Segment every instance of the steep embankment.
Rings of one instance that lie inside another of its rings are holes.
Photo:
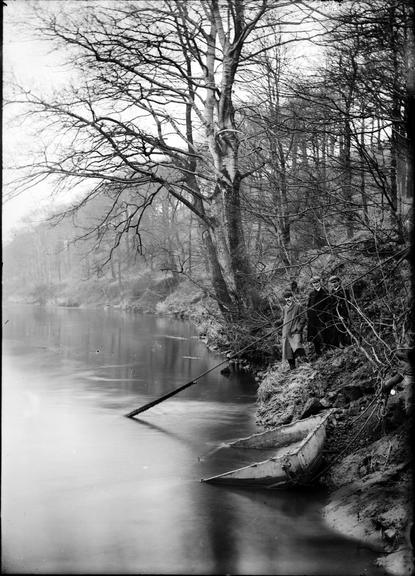
[[[324,466],[319,481],[330,488],[330,498],[324,510],[325,519],[333,529],[363,542],[379,551],[378,563],[391,574],[398,576],[413,573],[410,533],[412,522],[412,477],[410,439],[409,396],[411,385],[408,364],[403,361],[400,366],[404,379],[390,390],[378,382],[368,362],[359,350],[352,346],[343,350],[329,351],[315,362],[303,364],[291,372],[281,362],[257,376],[261,381],[258,392],[257,421],[266,428],[289,422],[330,407],[336,409],[328,431]]]
[[[393,354],[394,359],[382,374],[368,359],[363,349],[357,344],[347,348],[327,351],[317,360],[301,364],[295,371],[289,371],[285,363],[277,362],[258,374],[257,423],[267,429],[328,408],[335,410],[328,430],[323,471],[318,481],[329,488],[330,497],[324,511],[325,520],[335,530],[375,548],[379,552],[378,564],[393,576],[409,575],[413,572],[411,530],[413,524],[412,509],[412,453],[410,447],[412,418],[410,412],[412,384],[410,366],[405,355]],[[213,304],[200,293],[195,296],[194,287],[183,285],[157,306],[160,312],[186,316],[194,321],[203,340],[223,350],[230,347],[222,325],[217,321]],[[390,379],[397,373],[400,377]]]

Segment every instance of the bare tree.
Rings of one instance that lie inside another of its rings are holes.
[[[137,191],[136,210],[126,214],[123,230],[136,228],[141,214],[151,204],[153,196],[164,189],[200,219],[214,288],[222,313],[236,317],[251,309],[258,297],[244,238],[240,196],[241,184],[248,174],[241,170],[239,152],[241,134],[237,122],[233,94],[239,69],[249,58],[251,33],[259,28],[261,18],[276,6],[284,7],[287,3],[250,0],[166,0],[155,3],[139,0],[113,4],[80,4],[75,13],[60,9],[58,14],[44,6],[36,12],[41,35],[67,51],[69,60],[78,72],[75,84],[64,92],[47,97],[22,89],[14,101],[30,106],[29,115],[44,115],[50,127],[62,135],[60,147],[51,145],[31,168],[24,185],[32,185],[47,176],[55,176],[67,186],[86,179],[98,183],[81,202],[100,194],[103,185]]]

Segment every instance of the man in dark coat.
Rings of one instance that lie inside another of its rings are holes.
[[[329,343],[333,346],[338,347],[342,347],[350,345],[351,341],[348,329],[350,322],[350,292],[342,286],[340,278],[337,276],[332,276],[329,280],[330,291],[329,302],[329,307],[331,318],[331,325],[329,331]]]
[[[328,343],[328,332],[330,321],[330,315],[328,310],[329,304],[329,295],[326,289],[322,285],[320,276],[313,276],[311,280],[312,290],[309,295],[307,309],[307,339],[313,343],[316,355],[320,356],[324,344]]]
[[[287,360],[291,370],[296,368],[296,359],[301,357],[305,359],[305,353],[303,339],[303,330],[305,326],[306,320],[303,308],[296,300],[291,290],[286,290],[283,295],[285,301],[282,334],[282,359]]]

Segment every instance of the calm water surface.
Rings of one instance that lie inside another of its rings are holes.
[[[384,573],[373,566],[374,553],[329,531],[320,518],[323,496],[218,487],[200,483],[200,478],[221,472],[230,465],[230,450],[215,450],[223,442],[258,431],[255,425],[255,384],[251,378],[233,374],[227,379],[217,369],[180,394],[140,415],[140,419],[126,419],[122,415],[193,379],[222,359],[208,352],[188,323],[164,318],[107,310],[56,309],[14,305],[3,310],[2,560],[4,573],[227,574],[255,574],[376,575]]]

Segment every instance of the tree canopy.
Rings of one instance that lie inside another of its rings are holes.
[[[414,44],[413,9],[410,3],[391,0],[331,2],[290,2],[283,0],[138,0],[114,2],[76,2],[76,11],[68,4],[34,3],[34,16],[39,35],[61,51],[76,72],[67,87],[45,94],[17,85],[6,99],[22,106],[22,114],[29,119],[42,119],[45,132],[57,135],[24,167],[24,179],[15,183],[15,192],[50,177],[64,192],[79,183],[91,182],[77,203],[63,209],[64,214],[81,214],[88,202],[97,207],[97,199],[106,198],[81,235],[99,240],[107,263],[124,241],[126,250],[148,252],[151,242],[146,224],[169,206],[169,225],[180,222],[174,243],[165,226],[158,231],[170,256],[163,264],[176,273],[194,273],[196,259],[209,275],[209,287],[224,317],[234,322],[248,317],[265,303],[268,284],[274,277],[274,271],[282,269],[288,281],[312,270],[310,248],[321,254],[338,254],[369,237],[376,243],[380,238],[400,244],[408,243],[413,176],[412,106],[414,94]],[[187,238],[186,226],[190,226],[192,239]],[[133,266],[129,256],[124,265]]]

